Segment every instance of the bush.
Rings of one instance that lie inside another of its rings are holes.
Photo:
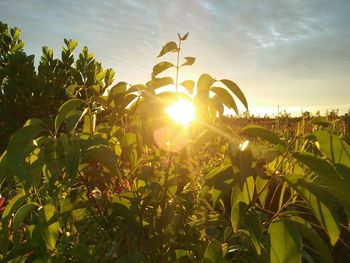
[[[237,134],[222,121],[224,105],[236,111],[238,101],[248,109],[245,97],[238,86],[231,80],[217,80],[204,73],[197,81],[187,80],[181,84],[191,92],[195,90],[194,100],[197,120],[184,126],[171,120],[164,110],[175,101],[182,100],[193,101],[189,94],[164,91],[160,88],[170,84],[178,91],[180,70],[194,63],[195,57],[186,57],[183,64],[163,61],[154,66],[151,80],[145,84],[130,85],[124,81],[107,88],[111,83],[111,71],[103,71],[85,48],[74,67],[69,88],[74,96],[60,107],[52,126],[36,118],[29,119],[12,137],[0,161],[1,196],[0,256],[3,261],[32,261],[137,262],[299,262],[303,261],[312,262],[346,262],[350,259],[348,250],[350,205],[349,201],[350,169],[349,145],[332,133],[327,123],[320,129],[304,135],[302,126],[292,138],[281,137],[263,127],[251,125],[244,128]],[[178,38],[178,44],[172,41],[164,45],[158,57],[176,53],[180,55],[181,45],[187,39],[187,34]],[[170,77],[158,77],[171,69],[175,70],[175,81]],[[50,78],[56,79],[56,73],[49,73]]]

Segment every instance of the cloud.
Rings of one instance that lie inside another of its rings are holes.
[[[219,78],[231,78],[248,87],[247,94],[251,96],[266,96],[266,92],[261,92],[261,86],[268,90],[274,101],[278,101],[274,94],[289,95],[288,99],[295,100],[306,90],[315,94],[314,99],[321,101],[326,96],[331,96],[336,104],[341,98],[333,94],[336,89],[343,98],[348,92],[350,61],[350,15],[350,2],[346,0],[279,1],[275,0],[265,1],[219,1],[189,0],[167,1],[163,0],[79,1],[42,1],[36,0],[16,1],[0,2],[0,15],[5,22],[18,26],[23,30],[23,37],[27,43],[27,51],[38,55],[42,45],[48,45],[58,52],[64,37],[78,39],[80,47],[87,45],[104,65],[115,68],[119,79],[131,82],[144,82],[148,80],[152,66],[158,61],[155,57],[164,43],[177,38],[177,32],[183,33],[190,32],[190,36],[184,45],[183,54],[197,56],[197,62],[192,69],[195,74],[207,72]],[[282,84],[287,82],[288,91],[283,94],[279,91]],[[163,59],[171,59],[170,55]]]

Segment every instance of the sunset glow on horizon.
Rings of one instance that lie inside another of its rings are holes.
[[[174,53],[169,53],[161,60],[156,58],[163,44],[177,39],[177,31],[181,34],[189,32],[188,38],[181,47],[180,64],[186,56],[197,57],[193,66],[181,68],[179,80],[191,79],[196,82],[201,74],[208,73],[216,79],[233,79],[245,94],[251,108],[251,113],[260,115],[277,113],[277,106],[282,104],[287,111],[300,112],[304,110],[316,108],[326,110],[338,109],[345,113],[350,107],[350,74],[350,31],[347,26],[350,22],[350,2],[345,0],[335,1],[293,1],[289,2],[267,1],[191,1],[160,2],[151,0],[141,1],[136,0],[115,2],[110,0],[97,3],[91,0],[83,1],[29,1],[0,1],[0,15],[3,22],[19,27],[22,31],[22,38],[26,44],[24,48],[28,54],[35,54],[36,66],[40,58],[42,45],[53,48],[55,58],[59,56],[64,37],[78,40],[77,53],[86,45],[106,69],[111,66],[116,72],[116,81],[125,81],[129,83],[145,83],[150,80],[153,65],[161,61],[169,61],[173,63],[176,59]],[[170,70],[170,75],[174,78],[174,72]]]

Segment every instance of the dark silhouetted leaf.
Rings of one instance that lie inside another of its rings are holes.
[[[233,82],[233,81],[226,79],[222,79],[221,82],[240,100],[247,110],[248,110],[248,104],[246,99],[243,93],[236,83]]]
[[[283,144],[283,140],[282,142],[279,137],[274,133],[270,131],[263,127],[256,125],[248,125],[242,129],[242,134],[257,137],[267,141],[273,144]]]
[[[317,117],[311,120],[312,125],[313,124],[318,125],[325,127],[329,127],[328,126],[332,125],[332,122],[328,121],[325,117]]]
[[[232,109],[237,113],[235,114],[239,114],[237,106],[233,98],[229,92],[222,88],[218,87],[211,87],[211,91],[213,91],[223,102],[228,108]]]

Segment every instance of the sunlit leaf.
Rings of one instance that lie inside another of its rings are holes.
[[[232,203],[231,211],[231,224],[234,232],[238,231],[239,224],[242,219],[244,216],[242,213],[247,205],[249,205],[252,200],[254,194],[255,188],[254,178],[251,176],[247,178],[246,179],[243,185],[242,190],[238,185],[233,188],[231,196],[231,205]]]
[[[186,66],[189,65],[187,66],[194,64],[194,63],[196,59],[195,57],[185,57],[183,58],[187,61],[180,66]]]
[[[313,213],[320,223],[324,228],[330,238],[331,244],[335,244],[339,237],[340,232],[336,215],[335,211],[332,211],[331,205],[329,203],[329,194],[322,190],[312,183],[305,180],[299,176],[295,176],[290,175],[284,176],[284,180],[286,180],[291,187],[298,192],[301,196],[309,205]]]
[[[332,254],[331,256],[330,250],[327,244],[318,233],[314,230],[313,230],[312,226],[303,219],[302,218],[293,216],[288,218],[289,221],[293,221],[296,226],[298,227],[299,231],[303,237],[309,241],[314,248],[315,249],[314,251],[318,253],[320,257],[319,258],[322,262],[327,263],[332,263],[333,261]]]
[[[23,192],[21,192],[19,193],[9,201],[5,208],[5,209],[2,214],[2,218],[4,218],[13,213],[18,209],[26,198],[25,193]]]
[[[160,57],[168,53],[169,52],[176,52],[178,49],[177,44],[173,41],[167,43],[163,46],[161,51],[157,57]]]
[[[143,84],[135,84],[137,85],[133,85],[129,88],[128,88],[126,92],[128,93],[137,92],[143,91],[147,89],[147,86]]]
[[[323,183],[325,185],[329,187],[331,192],[341,203],[347,213],[348,216],[350,216],[350,203],[349,192],[350,186],[348,182],[342,178],[341,178],[339,174],[333,166],[327,161],[321,158],[310,153],[302,152],[293,153],[293,158],[295,158],[307,166],[315,173],[319,176]]]
[[[58,130],[65,118],[67,117],[68,113],[74,110],[78,107],[84,103],[84,101],[80,99],[71,99],[66,102],[60,107],[57,115],[55,119],[55,132],[57,133]]]
[[[40,209],[38,214],[39,218],[39,223],[38,227],[40,228],[40,233],[42,237],[45,242],[48,249],[53,250],[54,250],[56,246],[56,242],[59,234],[60,228],[59,222],[54,219],[56,208],[52,205],[45,205]]]
[[[193,94],[193,90],[194,88],[195,82],[191,80],[186,80],[181,83],[179,84],[186,88],[187,91],[191,94]]]
[[[270,238],[270,263],[301,263],[302,248],[302,244],[300,234],[298,229],[294,223],[289,221],[285,221],[279,220],[271,223],[268,230]]]
[[[350,167],[350,146],[344,141],[337,136],[327,131],[322,130],[318,130],[313,132],[313,134],[316,138],[319,143],[321,152],[329,159],[334,163],[346,165],[346,166]]]
[[[202,74],[199,78],[197,84],[197,94],[199,99],[204,101],[208,99],[209,99],[209,92],[210,88],[213,83],[214,80],[213,79],[210,75],[206,74]]]
[[[166,62],[161,62],[157,64],[153,67],[153,71],[152,74],[154,77],[166,70],[175,66],[172,63],[168,62],[164,61]]]
[[[157,89],[164,86],[172,84],[174,84],[174,82],[172,78],[168,77],[164,77],[162,78],[156,78],[146,83],[147,87],[149,87],[153,89]]]
[[[248,229],[249,235],[251,239],[253,245],[258,255],[261,255],[261,251],[260,240],[262,231],[261,227],[262,225],[260,221],[259,222],[258,214],[254,211],[249,211],[249,212],[246,216],[244,222],[245,220],[246,228]]]
[[[178,32],[178,36],[181,41],[185,41],[187,38],[189,34],[189,32],[186,33],[186,34],[181,37],[179,33]]]

